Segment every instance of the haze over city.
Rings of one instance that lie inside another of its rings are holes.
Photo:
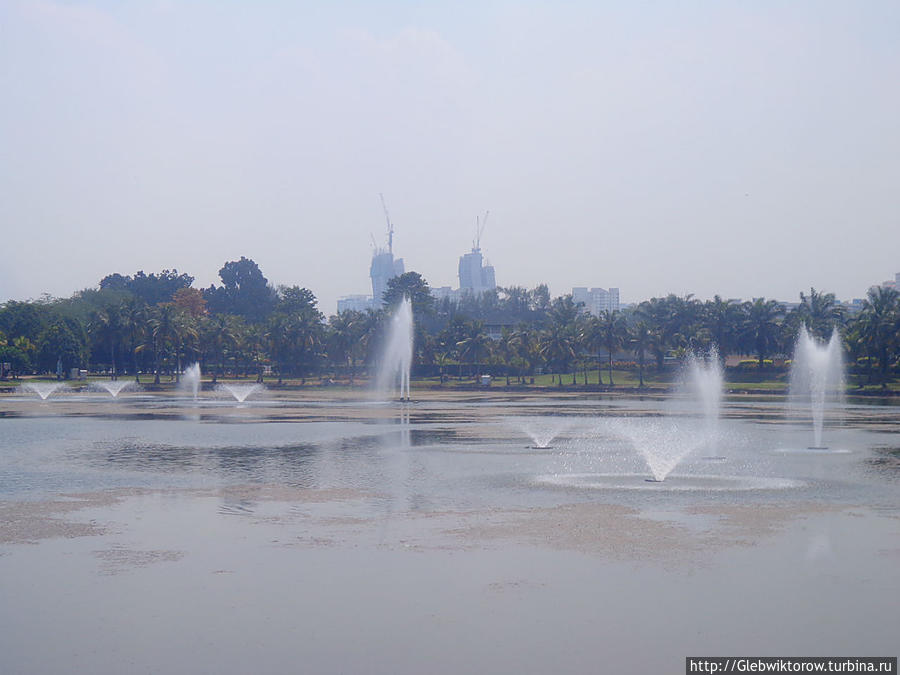
[[[457,286],[457,258],[471,248],[477,215],[492,211],[481,245],[502,286],[548,283],[555,296],[578,286],[616,286],[628,302],[669,293],[793,299],[811,285],[846,299],[863,296],[869,286],[894,276],[900,244],[896,187],[900,182],[900,6],[892,2],[616,3],[330,3],[11,2],[0,5],[0,78],[6,99],[0,111],[0,199],[3,229],[0,300],[69,295],[109,274],[176,268],[195,276],[198,288],[214,282],[223,263],[245,255],[254,259],[273,284],[297,284],[311,288],[328,314],[340,295],[369,292],[370,233],[383,244],[385,225],[378,194],[383,192],[396,228],[394,250],[433,286]]]

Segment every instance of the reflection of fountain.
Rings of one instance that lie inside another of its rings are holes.
[[[92,383],[91,388],[99,390],[101,389],[106,391],[115,399],[122,390],[133,388],[134,383],[132,382],[121,380],[115,381],[101,381]]]
[[[410,371],[413,353],[413,317],[411,305],[409,298],[404,298],[396,308],[390,322],[387,338],[376,381],[377,390],[388,395],[392,394],[399,384],[400,400],[409,400],[410,394]]]
[[[567,428],[568,424],[567,418],[556,416],[548,416],[544,417],[528,418],[523,419],[519,418],[509,421],[527,434],[532,440],[532,447],[536,449],[550,449],[550,443],[561,433]]]
[[[39,382],[35,383],[27,383],[22,385],[22,389],[36,393],[42,400],[45,400],[54,392],[64,387],[64,385],[57,383],[44,383]]]
[[[199,363],[195,363],[186,368],[181,379],[180,387],[192,393],[193,400],[197,400],[200,385],[201,371]]]
[[[223,384],[218,387],[218,391],[226,391],[232,395],[237,402],[242,403],[251,395],[257,391],[264,389],[263,385],[257,384]]]
[[[686,456],[702,447],[714,448],[718,440],[718,423],[721,404],[723,376],[717,353],[714,348],[706,359],[692,355],[684,372],[682,382],[668,414],[660,418],[643,420],[622,420],[614,423],[614,430],[631,443],[644,459],[651,472],[654,481],[662,482]],[[672,414],[687,412],[691,413],[699,411],[703,414],[700,422]]]
[[[828,404],[842,403],[844,390],[842,354],[839,335],[836,328],[826,345],[810,335],[803,326],[798,336],[791,368],[790,381],[790,407],[796,410],[800,409],[809,410],[813,421],[814,449],[823,449],[822,439],[825,411]]]

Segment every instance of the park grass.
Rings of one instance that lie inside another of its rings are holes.
[[[602,385],[598,385],[598,372],[596,368],[587,371],[587,387],[584,371],[579,371],[576,376],[576,385],[572,386],[572,373],[526,376],[522,382],[514,375],[510,376],[510,389],[541,391],[623,391],[640,389],[637,371],[632,369],[613,369],[614,388],[609,387],[607,369],[602,370]],[[758,373],[746,373],[730,368],[725,375],[725,391],[776,394],[786,393],[789,385],[789,376],[786,372]],[[300,378],[284,378],[280,386],[274,376],[267,376],[263,385],[273,389],[296,390],[310,390],[323,389],[338,392],[361,392],[371,388],[371,379],[361,375],[357,376],[352,387],[347,376],[331,379],[326,375],[306,378],[305,382]],[[460,380],[454,375],[446,375],[442,385],[438,377],[415,378],[410,382],[413,389],[475,390],[501,390],[507,388],[505,375],[493,376],[490,387],[482,387],[474,377],[467,376]],[[847,379],[846,394],[864,396],[893,395],[900,393],[900,380],[892,380],[884,388],[879,384],[865,384],[864,376],[850,375]],[[678,370],[667,370],[661,373],[650,367],[644,372],[644,390],[667,391],[677,386]],[[153,385],[153,374],[142,374],[139,383],[150,389],[166,390],[175,388],[178,384],[168,375],[162,375],[160,385]],[[13,387],[29,382],[57,382],[55,375],[28,376],[15,380],[0,381],[0,386]],[[244,377],[219,377],[216,384],[252,384],[256,382],[255,374]],[[93,382],[110,381],[108,376],[91,375],[85,380],[63,381],[72,386],[87,385]],[[212,377],[204,376],[201,383],[204,388],[212,387]],[[118,379],[134,382],[133,375],[122,375]]]

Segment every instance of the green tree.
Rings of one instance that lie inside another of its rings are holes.
[[[858,328],[870,360],[873,357],[877,358],[881,386],[886,387],[889,366],[892,360],[892,354],[898,345],[898,330],[900,330],[900,293],[892,288],[876,287],[869,290],[861,311],[857,319]]]
[[[491,352],[492,342],[490,338],[484,330],[483,323],[479,321],[473,321],[468,324],[467,330],[463,338],[459,340],[456,344],[461,364],[467,362],[473,365],[477,375],[480,375],[480,367],[484,360],[488,358]]]
[[[719,295],[715,295],[712,301],[707,301],[703,309],[703,326],[708,332],[712,341],[716,345],[721,361],[737,347],[737,342],[744,319],[742,306],[734,300],[723,300]]]
[[[800,320],[812,335],[821,339],[827,340],[834,329],[842,324],[844,312],[842,307],[837,303],[834,293],[819,293],[815,288],[811,288],[809,296],[800,292],[801,302],[796,311]]]
[[[383,301],[386,307],[391,308],[398,304],[403,298],[408,297],[411,303],[414,318],[417,322],[421,318],[429,316],[433,313],[434,301],[429,285],[419,273],[411,271],[389,279],[383,297]]]
[[[628,336],[627,326],[623,316],[618,310],[604,310],[599,317],[599,339],[600,343],[607,353],[608,381],[610,387],[614,386],[612,371],[613,356],[616,351],[622,349]]]
[[[275,308],[277,300],[276,290],[271,287],[255,261],[242,256],[238,261],[226,262],[218,272],[223,285],[217,287],[213,285],[204,290],[203,294],[210,312],[217,313],[234,314],[245,318],[252,323],[263,322]]]
[[[572,326],[557,322],[553,322],[540,338],[539,354],[550,366],[555,368],[560,374],[558,384],[562,387],[562,373],[568,372],[569,366],[576,358],[575,345],[573,338]]]
[[[63,320],[59,319],[47,327],[38,338],[37,344],[38,352],[38,365],[43,372],[56,371],[58,377],[63,376],[71,369],[82,365],[84,352],[84,342],[73,328],[71,324]]]
[[[766,357],[772,355],[779,347],[779,335],[780,329],[779,320],[784,314],[784,307],[776,301],[759,298],[745,304],[747,320],[744,335],[757,357],[759,371],[763,370]]]
[[[111,305],[105,308],[93,312],[88,327],[88,333],[100,347],[108,350],[110,361],[110,379],[114,380],[118,379],[118,373],[116,361],[116,355],[123,340],[124,330],[120,307],[115,305]]]
[[[650,349],[653,339],[652,330],[645,320],[639,320],[631,329],[629,335],[629,342],[638,360],[639,374],[639,387],[644,389],[644,372],[646,352]]]

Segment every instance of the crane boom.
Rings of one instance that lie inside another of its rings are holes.
[[[393,227],[390,217],[388,209],[386,205],[385,200],[382,193],[379,193],[379,195],[383,209],[386,221],[388,233],[388,251],[392,254],[392,249]]]
[[[491,211],[487,210],[482,218],[476,217],[476,232],[475,249],[480,251],[480,241],[484,231],[490,212]]]

